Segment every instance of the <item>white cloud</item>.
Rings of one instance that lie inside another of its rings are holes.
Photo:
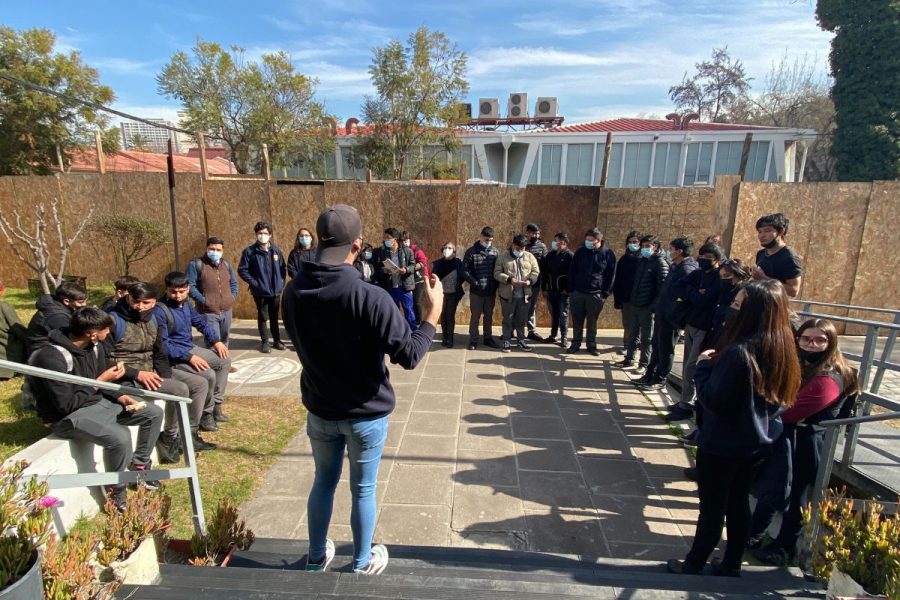
[[[163,65],[163,60],[139,61],[133,60],[121,57],[106,57],[102,58],[89,59],[89,64],[104,73],[110,73],[132,75],[154,76],[159,68]]]
[[[644,62],[640,57],[628,54],[595,54],[540,47],[507,47],[503,48],[490,48],[473,53],[468,62],[469,74],[475,77],[501,72],[549,67],[559,68],[568,67],[593,67],[615,65],[636,65]]]

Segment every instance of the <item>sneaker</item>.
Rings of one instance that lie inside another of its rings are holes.
[[[272,347],[276,350],[282,351],[286,349],[286,347],[284,343],[280,341],[277,341],[272,344]]]
[[[115,510],[121,513],[125,513],[127,502],[127,489],[125,485],[109,485],[102,488],[108,503],[112,503]]]
[[[626,352],[624,348],[619,348],[615,350],[615,354],[620,356],[624,356]]]
[[[675,559],[671,559],[667,561],[667,572],[674,574],[684,574],[688,575],[701,574],[702,570],[689,566],[686,562]]]
[[[539,335],[538,335],[536,331],[532,331],[527,334],[527,339],[536,342],[544,342],[543,338]]]
[[[646,366],[642,365],[639,364],[637,367],[632,370],[632,373],[636,375],[640,375],[641,376],[646,374]]]
[[[580,349],[580,345],[578,344],[573,343],[566,351],[567,354],[573,354],[577,353]]]
[[[621,368],[628,368],[634,366],[634,361],[626,358],[626,359],[617,362],[612,365]]]
[[[552,344],[556,344],[557,340],[555,336],[552,335],[542,339],[542,342],[545,343]]]
[[[361,569],[355,569],[354,572],[363,575],[376,575],[382,573],[388,564],[389,558],[387,548],[383,545],[379,544],[372,547],[371,551],[369,564],[365,567]]]
[[[661,379],[653,378],[644,383],[637,383],[637,387],[643,391],[654,391],[662,389],[665,387],[665,382]]]
[[[686,420],[691,418],[694,414],[693,408],[686,408],[678,404],[676,404],[670,407],[665,419],[670,422]]]
[[[262,342],[260,346],[260,350],[258,350],[262,353],[266,353],[267,354],[271,352],[271,348],[268,342]]]
[[[468,350],[473,350],[473,351],[477,349],[477,343],[473,342],[468,345]]]
[[[199,425],[199,430],[206,432],[215,432],[219,430],[219,428],[214,417],[214,413],[205,413],[201,418]]]
[[[306,568],[305,570],[309,572],[321,572],[326,571],[329,565],[332,561],[335,555],[335,547],[334,542],[330,539],[326,539],[326,547],[324,559],[318,563],[311,563],[308,557]]]
[[[160,480],[149,480],[144,478],[140,478],[137,485],[139,485],[144,488],[151,491],[159,490],[162,486]],[[147,471],[151,470],[151,464],[143,465],[131,464],[130,470],[139,472],[142,471]]]
[[[216,423],[222,423],[227,422],[231,419],[223,413],[221,404],[215,404],[213,412],[213,417]]]
[[[710,561],[711,571],[714,576],[735,577],[741,577],[741,569],[739,565],[737,568],[730,567],[726,567],[721,563],[721,559],[717,558],[714,558]]]
[[[746,550],[757,550],[761,548],[766,537],[766,533],[765,531],[761,533],[750,537],[747,542],[745,546]]]
[[[510,353],[511,351],[511,345],[509,341],[503,341],[502,346],[502,352],[506,353]]]
[[[763,548],[760,548],[752,551],[752,556],[758,560],[764,563],[777,566],[791,566],[796,557],[796,552],[790,552],[775,542]]]
[[[159,436],[156,447],[157,451],[157,456],[160,463],[169,464],[179,462],[182,451],[180,439],[178,435],[172,435],[162,432]]]
[[[500,345],[491,337],[487,338],[485,338],[483,342],[486,347],[494,348],[495,349],[499,349]]]
[[[698,430],[694,430],[694,431],[687,435],[681,438],[681,442],[684,446],[696,448],[698,445]]]
[[[524,341],[526,340],[519,340],[518,343],[518,348],[523,351],[526,352],[532,352],[533,348]]]
[[[216,449],[217,445],[213,443],[206,441],[202,439],[197,431],[193,431],[192,434],[192,439],[195,452]]]
[[[588,354],[592,356],[599,356],[599,352],[597,348],[595,347],[588,347],[587,350]]]

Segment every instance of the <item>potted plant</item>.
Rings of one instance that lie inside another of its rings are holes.
[[[62,540],[54,536],[50,537],[42,554],[41,565],[44,587],[44,596],[46,600],[70,600],[74,598],[81,600],[108,600],[120,586],[116,581],[104,583],[97,581],[95,571],[91,564],[95,559],[95,554],[99,544],[97,533],[89,532],[83,534],[75,530]]]
[[[23,483],[24,470],[28,466],[24,460],[7,465],[0,465],[0,600],[41,600],[43,596],[39,551],[50,537],[51,509],[59,501],[47,495],[48,485],[32,478]]]
[[[867,593],[894,599],[900,598],[900,518],[897,514],[890,516],[885,515],[883,506],[873,501],[867,501],[864,510],[854,510],[854,500],[846,497],[846,491],[836,492],[827,489],[816,517],[820,535],[811,548],[810,565],[815,576],[829,585],[829,597],[860,596],[859,589],[842,587],[851,580]],[[808,532],[814,524],[807,520]]]
[[[110,500],[105,507],[106,516],[102,522],[100,534],[100,547],[97,553],[98,568],[100,581],[119,581],[130,584],[150,584],[156,581],[159,575],[155,537],[169,528],[170,523],[168,518],[171,499],[164,491],[150,491],[138,485],[137,490],[127,495],[125,511],[119,512]]]
[[[202,535],[194,534],[190,540],[169,539],[168,548],[173,551],[188,556],[187,562],[195,566],[227,566],[234,552],[239,549],[244,550],[249,549],[255,539],[254,533],[246,527],[246,521],[239,518],[239,513],[237,508],[227,496],[219,503],[208,522],[206,533]]]

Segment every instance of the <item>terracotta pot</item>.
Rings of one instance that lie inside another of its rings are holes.
[[[40,568],[40,561],[37,553],[35,553],[31,568],[19,579],[8,586],[0,590],[0,599],[5,600],[43,600],[43,591],[42,576]]]

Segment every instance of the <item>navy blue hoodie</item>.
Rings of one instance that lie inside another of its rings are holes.
[[[302,402],[309,411],[325,420],[337,420],[380,417],[389,414],[395,406],[395,399],[384,357],[388,355],[392,362],[406,369],[414,368],[430,348],[435,332],[434,326],[425,322],[413,333],[385,289],[364,282],[359,272],[350,264],[332,265],[304,262],[298,276],[289,283],[284,292],[282,312],[285,327],[302,364],[301,385]]]

